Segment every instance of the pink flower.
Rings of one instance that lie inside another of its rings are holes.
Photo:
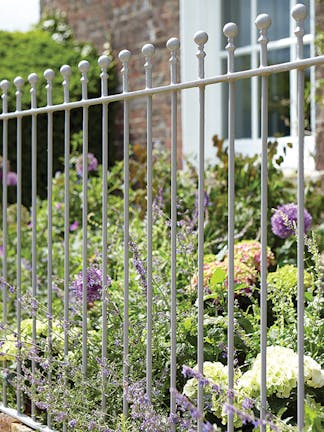
[[[255,269],[259,271],[260,270],[261,252],[261,243],[257,241],[253,240],[244,240],[234,245],[234,255],[235,259],[243,263],[249,267]],[[274,256],[270,248],[268,246],[267,251],[267,265],[269,266],[274,264],[275,262]]]
[[[79,222],[78,221],[74,221],[70,226],[70,231],[75,231],[77,230],[79,226]]]

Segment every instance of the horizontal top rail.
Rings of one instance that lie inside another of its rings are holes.
[[[303,69],[322,64],[324,64],[324,55],[304,59],[267,66],[224,74],[213,77],[195,80],[182,83],[170,84],[163,86],[143,89],[111,95],[77,101],[42,107],[0,114],[0,120],[10,119],[38,114],[43,114],[47,113],[74,109],[102,104],[107,104],[118,101],[129,100],[141,97],[150,96],[157,94],[165,93],[203,86],[207,86],[213,84],[238,80],[284,72],[296,69]]]

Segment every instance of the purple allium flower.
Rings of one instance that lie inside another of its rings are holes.
[[[290,204],[285,204],[278,207],[271,218],[271,224],[272,230],[274,234],[281,238],[286,238],[294,234],[296,229],[298,208],[296,204],[292,203],[288,203]],[[305,233],[309,231],[312,221],[312,217],[305,208],[304,211],[304,231]]]
[[[7,185],[10,186],[16,186],[17,184],[17,174],[14,172],[9,171],[7,175]]]
[[[90,267],[87,270],[86,278],[87,276],[87,300],[88,304],[93,304],[93,302],[101,298],[103,279],[101,270],[95,267]],[[83,290],[83,272],[81,271],[76,277],[72,283],[71,288],[76,298],[82,300]],[[108,276],[108,286],[112,282]]]
[[[96,157],[95,157],[93,153],[88,153],[88,157],[87,155],[88,161],[88,172],[92,171],[96,171],[98,167],[98,161]],[[82,155],[77,159],[76,164],[76,170],[78,175],[81,176],[83,175],[83,157]]]

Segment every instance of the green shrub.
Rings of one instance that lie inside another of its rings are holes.
[[[53,84],[53,104],[63,103],[63,89],[62,84],[63,78],[59,70],[63,64],[69,64],[73,70],[70,79],[70,101],[81,100],[81,75],[77,65],[82,59],[90,61],[90,68],[88,74],[88,98],[98,97],[100,93],[100,69],[97,62],[99,53],[89,44],[76,42],[63,21],[57,17],[48,17],[48,19],[42,22],[34,29],[25,33],[0,31],[0,54],[1,58],[0,79],[8,79],[11,83],[9,91],[9,111],[15,111],[15,88],[13,81],[16,76],[22,76],[25,81],[22,100],[22,109],[28,109],[30,105],[30,86],[27,79],[30,73],[38,73],[39,79],[37,86],[37,106],[46,106],[46,81],[43,75],[44,71],[49,68],[53,69],[55,73]],[[38,185],[38,195],[44,198],[46,194],[47,161],[47,115],[40,115],[37,122],[38,142],[38,171],[37,175]],[[25,205],[30,205],[31,173],[31,118],[23,118],[23,129],[23,201]],[[64,152],[64,112],[56,112],[54,116],[54,172],[63,168],[61,159]],[[91,125],[89,129],[89,149],[100,156],[101,136],[101,106],[96,106],[89,109],[89,121]],[[16,171],[16,122],[12,119],[9,123],[9,157],[12,169]],[[78,132],[82,127],[82,110],[72,110],[71,121],[71,133]],[[109,69],[109,91],[114,92],[116,81],[115,69],[112,63]],[[59,25],[63,26],[69,37],[58,37],[56,30]],[[113,114],[109,113],[109,125],[110,139],[112,136]],[[115,153],[112,145],[110,148],[110,161],[114,161]],[[43,26],[48,21],[56,23],[54,28]]]

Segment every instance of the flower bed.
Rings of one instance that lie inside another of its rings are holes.
[[[37,212],[38,268],[38,294],[36,299],[30,293],[31,232],[29,211],[24,209],[22,223],[22,310],[21,337],[18,347],[15,316],[16,236],[16,205],[8,208],[8,280],[2,282],[9,294],[7,324],[2,323],[0,355],[7,363],[2,375],[8,386],[8,401],[12,406],[15,400],[14,387],[19,382],[25,396],[24,405],[27,414],[30,401],[35,401],[39,418],[44,420],[46,412],[51,414],[54,426],[59,429],[64,422],[74,431],[168,431],[172,422],[177,422],[179,430],[195,431],[197,419],[202,416],[205,430],[225,430],[226,415],[230,409],[234,414],[236,430],[248,431],[259,427],[260,395],[260,262],[261,246],[259,242],[260,196],[259,185],[260,163],[257,157],[238,157],[236,161],[235,282],[234,322],[235,352],[235,385],[232,405],[228,405],[227,372],[227,227],[226,202],[227,154],[218,147],[218,164],[209,168],[206,173],[204,291],[204,377],[196,371],[197,325],[197,174],[191,165],[178,176],[177,255],[177,389],[173,389],[178,403],[178,414],[169,418],[170,320],[170,171],[168,153],[158,152],[154,156],[153,255],[153,385],[152,404],[148,402],[145,393],[146,305],[147,276],[146,267],[146,227],[145,152],[135,145],[130,164],[130,232],[129,255],[130,266],[129,343],[129,419],[122,417],[123,378],[122,372],[124,304],[123,219],[123,163],[117,163],[109,172],[107,268],[107,286],[103,287],[101,214],[102,200],[102,167],[92,153],[88,158],[88,261],[87,272],[88,356],[87,378],[82,374],[81,329],[83,281],[81,248],[82,244],[82,161],[77,153],[71,156],[70,249],[69,322],[64,319],[64,175],[58,172],[53,181],[53,311],[50,317],[47,308],[47,201],[39,201]],[[269,211],[269,246],[267,250],[268,276],[268,407],[267,427],[274,430],[296,430],[296,314],[297,281],[295,224],[296,215],[292,182],[285,178],[276,164],[276,144],[269,145],[269,207],[275,211]],[[315,184],[309,184],[306,195],[305,232],[312,225],[313,232],[306,239],[305,262],[305,397],[306,431],[322,430],[323,422],[324,358],[321,320],[323,315],[322,292],[323,277],[320,267],[317,243],[322,248],[323,237],[320,225],[324,204]],[[107,316],[107,359],[101,357],[102,327],[102,298],[104,293]],[[201,414],[195,406],[198,382],[205,386],[205,409]],[[103,382],[108,405],[108,415],[103,416],[100,407]],[[36,317],[37,346],[31,342],[33,317]],[[16,376],[17,354],[21,358],[22,376]],[[68,332],[69,354],[64,356],[64,337]],[[48,340],[48,319],[52,326],[52,339]],[[73,149],[78,149],[80,137],[74,137]],[[37,366],[31,376],[31,361]]]

